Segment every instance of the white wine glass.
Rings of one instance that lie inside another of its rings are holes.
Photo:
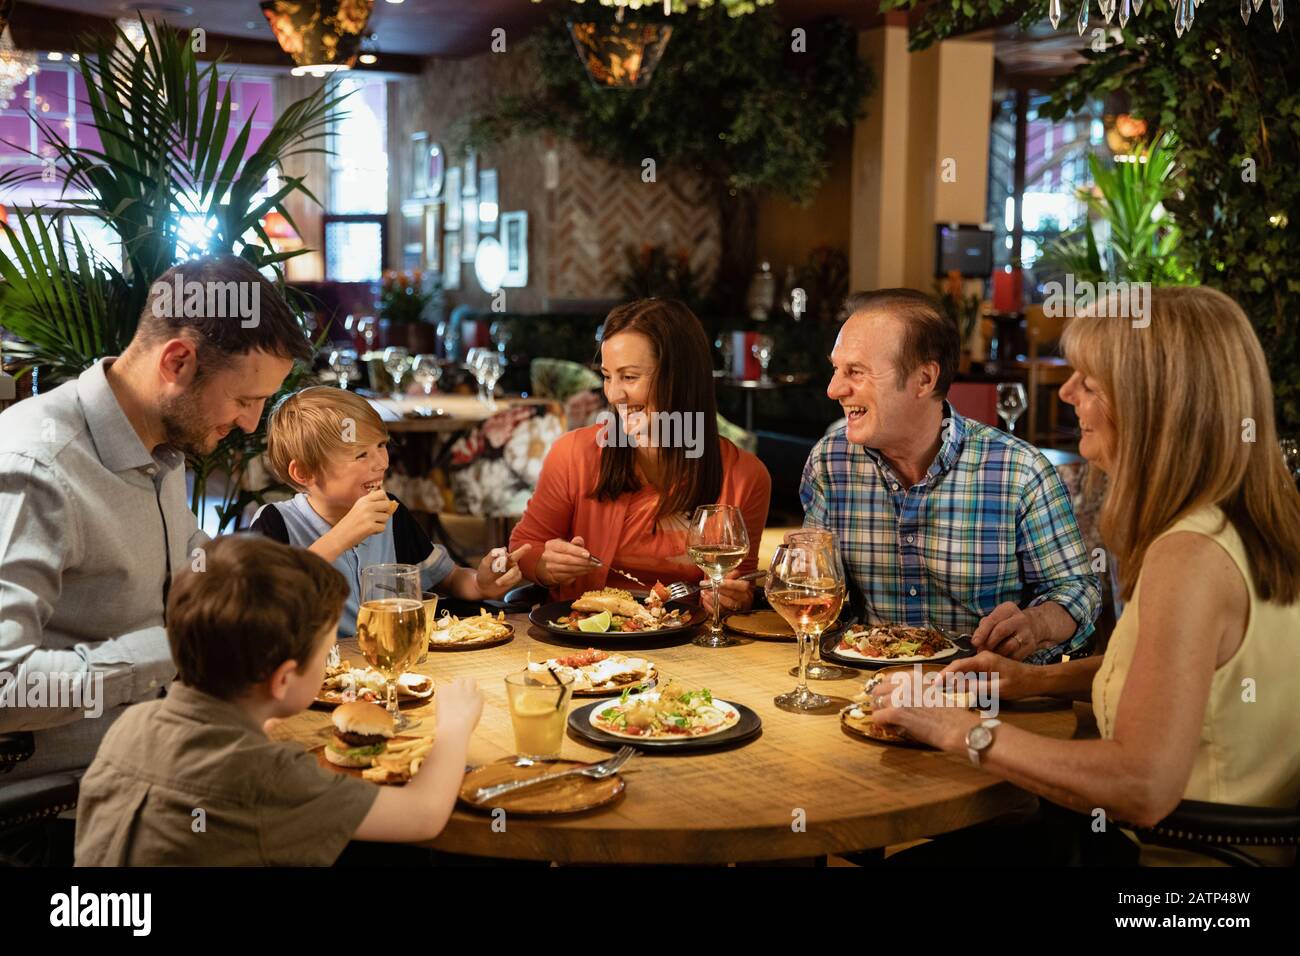
[[[379,564],[362,569],[361,591],[356,630],[359,647],[366,661],[385,676],[387,689],[387,709],[394,722],[395,730],[402,731],[420,723],[400,713],[397,701],[397,680],[406,668],[417,660],[426,641],[426,610],[421,589],[419,568],[408,564]]]
[[[840,563],[825,548],[783,544],[776,549],[770,566],[766,592],[769,603],[795,629],[798,645],[798,683],[795,689],[774,699],[775,705],[781,709],[796,712],[819,711],[834,705],[831,698],[809,691],[806,673],[812,648],[825,628],[838,617],[845,595],[845,583]]]
[[[713,591],[713,609],[709,632],[696,637],[694,643],[699,646],[717,648],[737,643],[725,635],[721,623],[720,585],[726,574],[738,567],[748,553],[750,544],[742,513],[737,506],[722,504],[713,504],[698,507],[691,518],[687,539],[688,555],[710,581]]]
[[[329,366],[334,373],[340,388],[348,391],[350,381],[357,381],[360,377],[360,370],[355,350],[345,349],[332,351],[329,358]]]
[[[771,382],[768,369],[774,350],[774,341],[772,337],[767,335],[758,335],[751,348],[754,357],[759,361],[761,369],[761,382],[765,384]]]
[[[804,529],[799,531],[787,533],[784,539],[785,544],[823,549],[827,552],[828,560],[840,565],[839,578],[844,579],[837,538],[832,531],[821,529]],[[826,663],[821,656],[821,634],[825,632],[825,627],[818,633],[818,639],[813,645],[811,658],[806,670],[806,679],[811,680],[833,680],[846,679],[856,675],[856,671],[833,664]],[[791,676],[798,676],[798,665],[790,669]],[[834,619],[825,626],[833,626]]]
[[[1015,422],[1027,408],[1027,398],[1024,384],[1017,382],[1004,382],[997,385],[997,413],[1006,423],[1008,433],[1014,433]]]
[[[405,376],[412,368],[412,359],[408,350],[400,347],[388,347],[383,354],[383,365],[393,383],[393,395],[394,399],[400,399],[403,393],[401,384]]]

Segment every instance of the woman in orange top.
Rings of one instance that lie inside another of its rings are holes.
[[[704,576],[686,555],[687,521],[697,506],[713,503],[734,504],[743,514],[750,540],[749,555],[721,586],[722,607],[741,610],[752,603],[752,586],[736,578],[754,569],[770,499],[770,476],[761,461],[718,435],[710,346],[699,320],[680,302],[646,298],[615,308],[605,321],[601,349],[601,370],[605,396],[618,418],[565,434],[554,444],[544,463],[538,486],[511,538],[511,550],[535,544],[519,563],[525,577],[550,589],[555,600],[575,598],[586,591],[607,587],[637,587],[621,571],[647,583],[697,582]],[[598,556],[603,565],[593,566],[588,555]],[[704,591],[706,606],[711,606],[711,591]]]

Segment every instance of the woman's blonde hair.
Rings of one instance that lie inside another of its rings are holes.
[[[1263,350],[1243,310],[1227,295],[1204,286],[1152,289],[1148,315],[1138,324],[1126,318],[1085,316],[1071,320],[1062,338],[1066,360],[1074,369],[1100,383],[1115,430],[1115,449],[1100,520],[1103,538],[1119,562],[1121,593],[1130,599],[1149,545],[1179,519],[1206,505],[1219,505],[1242,539],[1255,591],[1261,599],[1285,605],[1300,599],[1300,497],[1285,467],[1276,431],[1270,378]]]
[[[275,407],[268,418],[267,435],[267,457],[273,470],[281,480],[295,487],[301,487],[290,477],[289,466],[292,461],[314,478],[321,476],[330,460],[359,445],[365,445],[387,440],[388,432],[381,418],[367,401],[354,393],[330,386],[312,386],[287,395]]]

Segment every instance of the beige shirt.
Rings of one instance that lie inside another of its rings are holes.
[[[1300,749],[1293,741],[1300,724],[1300,602],[1285,606],[1262,601],[1256,593],[1241,538],[1218,507],[1207,507],[1179,521],[1163,534],[1194,532],[1208,536],[1224,549],[1239,569],[1249,591],[1249,615],[1244,639],[1234,656],[1215,670],[1192,771],[1183,795],[1187,799],[1235,805],[1294,808],[1300,803]],[[1122,693],[1138,641],[1141,575],[1132,598],[1113,631],[1102,665],[1093,679],[1092,698],[1100,734],[1111,738]]]
[[[366,815],[379,792],[376,785],[320,767],[315,756],[295,745],[271,741],[253,719],[237,706],[176,682],[165,699],[131,706],[110,729],[81,785],[76,832],[77,866],[163,865],[332,865]]]

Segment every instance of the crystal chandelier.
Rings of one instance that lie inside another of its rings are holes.
[[[1110,23],[1117,13],[1121,28],[1126,26],[1130,17],[1141,12],[1144,0],[1097,0],[1099,8],[1106,22]],[[1195,17],[1196,10],[1205,0],[1170,0],[1170,5],[1174,12],[1174,24],[1177,37],[1181,38],[1192,25]],[[1284,20],[1284,0],[1269,0],[1275,32],[1280,30]],[[1244,23],[1248,24],[1252,11],[1258,12],[1264,0],[1239,0],[1240,14]],[[1054,30],[1062,18],[1064,0],[1049,0],[1049,18]],[[1076,22],[1078,32],[1081,36],[1088,27],[1090,0],[1083,0]]]
[[[9,29],[6,25],[0,35],[0,109],[7,108],[21,86],[31,76],[39,71],[37,56],[34,52],[17,49],[12,41]]]

